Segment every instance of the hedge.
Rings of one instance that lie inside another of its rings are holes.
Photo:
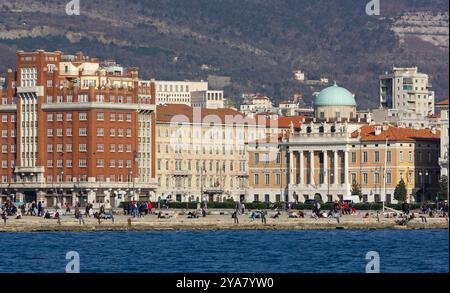
[[[286,203],[275,203],[255,202],[250,203],[244,203],[246,209],[274,209],[278,207],[284,207]],[[221,203],[217,202],[208,202],[207,207],[211,209],[235,209],[237,203],[229,201]],[[165,205],[171,209],[197,209],[197,203],[195,202],[186,203],[176,202],[170,202]],[[380,203],[356,203],[352,205],[358,210],[381,210],[383,205]],[[292,209],[308,210],[312,209],[312,205],[306,205],[302,203],[296,204],[291,204]],[[321,210],[330,210],[334,205],[334,203],[321,203]],[[397,210],[401,210],[401,204],[385,204],[385,207],[389,207]],[[420,204],[410,204],[410,209],[416,209],[420,208]],[[124,204],[128,205],[129,202],[122,202],[119,207],[123,208]],[[154,208],[158,208],[158,203],[152,203]],[[139,202],[142,204],[144,202]],[[162,202],[160,206],[162,207]]]

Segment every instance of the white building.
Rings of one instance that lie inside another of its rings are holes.
[[[301,70],[296,70],[298,71],[294,71],[294,78],[299,81],[305,81],[306,77],[305,72]]]
[[[200,91],[192,92],[191,95],[191,103],[192,107],[198,108],[217,109],[224,108],[224,98],[223,91],[218,91],[209,90],[205,91]]]
[[[257,95],[252,95],[246,96],[244,103],[240,105],[240,111],[244,113],[245,114],[256,113],[267,112],[271,112],[273,109],[273,104],[270,98],[264,95],[260,94],[255,94]]]
[[[429,77],[427,74],[419,73],[417,67],[405,68],[400,68],[394,67],[392,71],[380,76],[380,102],[383,107],[390,109],[401,109],[413,111],[424,116],[434,115],[434,105],[435,93],[431,90],[432,86],[429,81]]]
[[[449,100],[445,100],[438,103],[440,110],[440,122],[441,134],[440,155],[439,162],[441,169],[441,176],[444,175],[448,177],[448,168],[449,134]]]
[[[184,104],[190,106],[191,102],[192,92],[204,91],[208,91],[208,82],[201,81],[197,82],[191,81],[161,81],[155,80],[156,90],[156,105],[165,104]]]

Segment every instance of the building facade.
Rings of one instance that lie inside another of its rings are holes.
[[[167,81],[155,80],[156,102],[157,105],[166,104],[182,104],[186,105],[191,106],[191,102],[192,92],[203,92],[208,90],[208,82],[200,81]]]
[[[9,196],[13,195],[16,200],[23,201],[37,200],[46,202],[48,206],[66,203],[107,202],[115,205],[126,197],[138,197],[137,190],[147,193],[156,187],[153,181],[139,182],[139,119],[146,115],[151,116],[155,109],[154,99],[149,88],[140,86],[137,69],[133,68],[126,69],[114,63],[102,63],[97,59],[85,56],[81,53],[74,55],[65,55],[61,52],[47,52],[40,50],[35,52],[17,52],[17,74],[15,77],[11,69],[8,73],[7,88],[1,91],[2,103],[0,110],[3,119],[1,125],[2,132],[1,175],[2,194]]]
[[[394,67],[391,72],[387,72],[380,76],[380,103],[383,108],[409,110],[425,116],[424,117],[434,114],[434,106],[435,94],[432,90],[432,86],[429,80],[429,75],[419,72],[417,67],[405,68],[400,68]]]
[[[441,145],[439,163],[441,167],[441,176],[444,175],[448,177],[448,167],[449,145],[449,99],[437,103],[437,106],[440,111],[440,115],[439,122],[441,133]]]

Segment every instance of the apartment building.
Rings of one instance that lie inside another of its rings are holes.
[[[393,109],[397,109],[408,112],[413,112],[420,114],[424,117],[434,114],[434,106],[435,94],[432,90],[432,85],[427,74],[421,73],[419,72],[417,67],[404,68],[394,67],[391,72],[387,72],[380,76],[380,103],[384,108]]]
[[[214,90],[210,90],[206,91],[200,91],[192,92],[191,97],[191,103],[192,107],[212,109],[219,109],[224,108],[224,98],[223,91]]]
[[[191,106],[191,100],[193,92],[203,92],[208,91],[208,82],[202,81],[167,81],[155,80],[156,100],[156,105],[167,104],[182,104],[186,105]]]
[[[441,167],[441,176],[444,175],[448,177],[448,167],[449,145],[449,99],[438,102],[436,105],[436,108],[439,109],[439,124],[441,132],[441,139],[440,154],[439,163]]]
[[[2,196],[11,196],[20,201],[43,200],[49,207],[57,203],[73,202],[108,202],[114,205],[128,197],[148,196],[155,187],[151,173],[146,182],[139,181],[140,167],[139,156],[142,152],[139,148],[140,120],[151,122],[154,117],[155,108],[151,85],[139,83],[138,72],[136,68],[125,69],[114,62],[104,62],[79,53],[75,55],[65,55],[61,52],[47,52],[40,50],[34,52],[18,51],[17,56],[17,71],[8,70],[7,88],[0,90],[1,101],[0,112],[2,119],[0,126],[2,131],[0,160],[3,164],[0,169]]]

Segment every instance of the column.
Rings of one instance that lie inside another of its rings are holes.
[[[323,174],[324,178],[323,182],[325,185],[328,184],[328,178],[329,174],[328,165],[328,155],[327,151],[324,151],[323,154]]]
[[[294,178],[293,165],[294,155],[292,150],[289,150],[289,180],[289,184],[294,184]]]
[[[315,184],[314,163],[314,151],[309,151],[310,159],[310,184]]]
[[[344,164],[345,169],[344,178],[344,182],[346,187],[347,195],[350,195],[350,191],[349,178],[348,179],[349,175],[348,173],[349,169],[349,162],[348,157],[349,153],[346,149],[345,151]]]
[[[334,152],[334,161],[333,178],[334,178],[333,181],[334,184],[339,184],[338,178],[339,180],[338,163],[339,158],[338,153],[340,151],[336,150]]]
[[[305,184],[304,175],[304,156],[303,151],[300,151],[299,154],[299,159],[300,177],[299,184]]]

